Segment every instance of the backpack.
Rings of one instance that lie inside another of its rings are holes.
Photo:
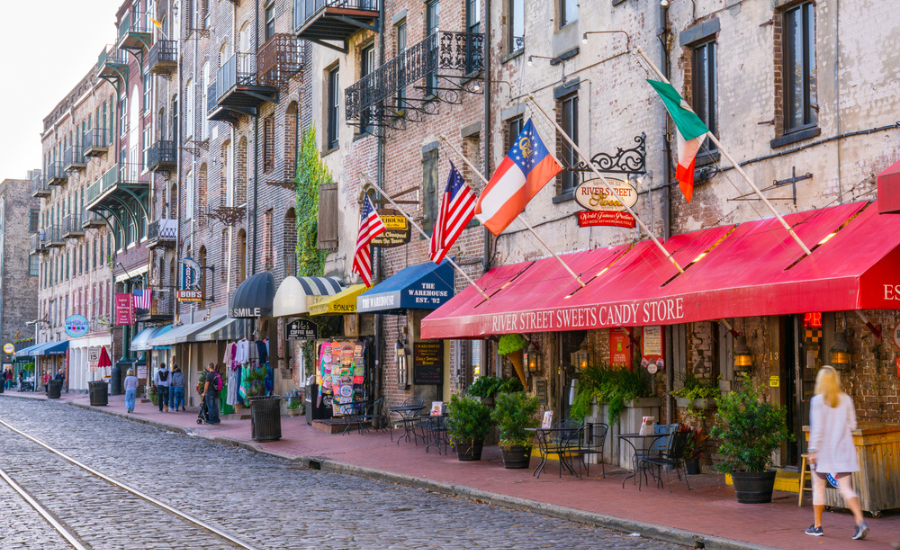
[[[221,391],[223,387],[223,382],[221,376],[217,373],[215,373],[216,379],[216,387],[217,391]]]
[[[160,381],[166,381],[168,376],[168,371],[164,370],[161,370],[158,372]]]

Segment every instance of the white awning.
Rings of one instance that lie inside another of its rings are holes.
[[[342,290],[339,280],[333,277],[297,277],[289,276],[283,280],[276,293],[273,306],[273,317],[280,317],[294,316],[306,314],[309,310],[310,305],[316,302],[318,297],[336,294]]]

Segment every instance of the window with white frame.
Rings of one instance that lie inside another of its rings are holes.
[[[194,86],[194,82],[189,79],[185,87],[185,117],[184,134],[187,139],[193,137],[194,127],[194,105],[195,101]]]
[[[202,71],[201,106],[200,104],[201,111],[206,108],[208,97],[208,92],[210,77],[210,69],[209,64],[207,61],[203,66]],[[205,140],[208,139],[209,133],[209,119],[205,116],[201,116],[201,140]]]

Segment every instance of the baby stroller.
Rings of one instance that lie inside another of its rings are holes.
[[[203,399],[200,406],[197,420],[197,424],[209,424],[209,419],[208,409],[205,398]]]

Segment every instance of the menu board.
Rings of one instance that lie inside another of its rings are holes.
[[[347,404],[364,399],[365,366],[364,361],[364,346],[361,342],[353,341],[335,341],[322,343],[319,352],[319,372],[317,377],[320,384],[320,390],[324,402],[332,405],[334,416],[348,415],[353,414],[355,408]]]
[[[414,385],[441,385],[443,382],[443,341],[426,341],[414,343]]]
[[[314,340],[318,338],[318,325],[312,321],[304,319],[300,319],[288,323],[287,328],[287,340],[304,341]]]
[[[547,380],[535,380],[535,394],[539,401],[540,405],[547,405]]]

